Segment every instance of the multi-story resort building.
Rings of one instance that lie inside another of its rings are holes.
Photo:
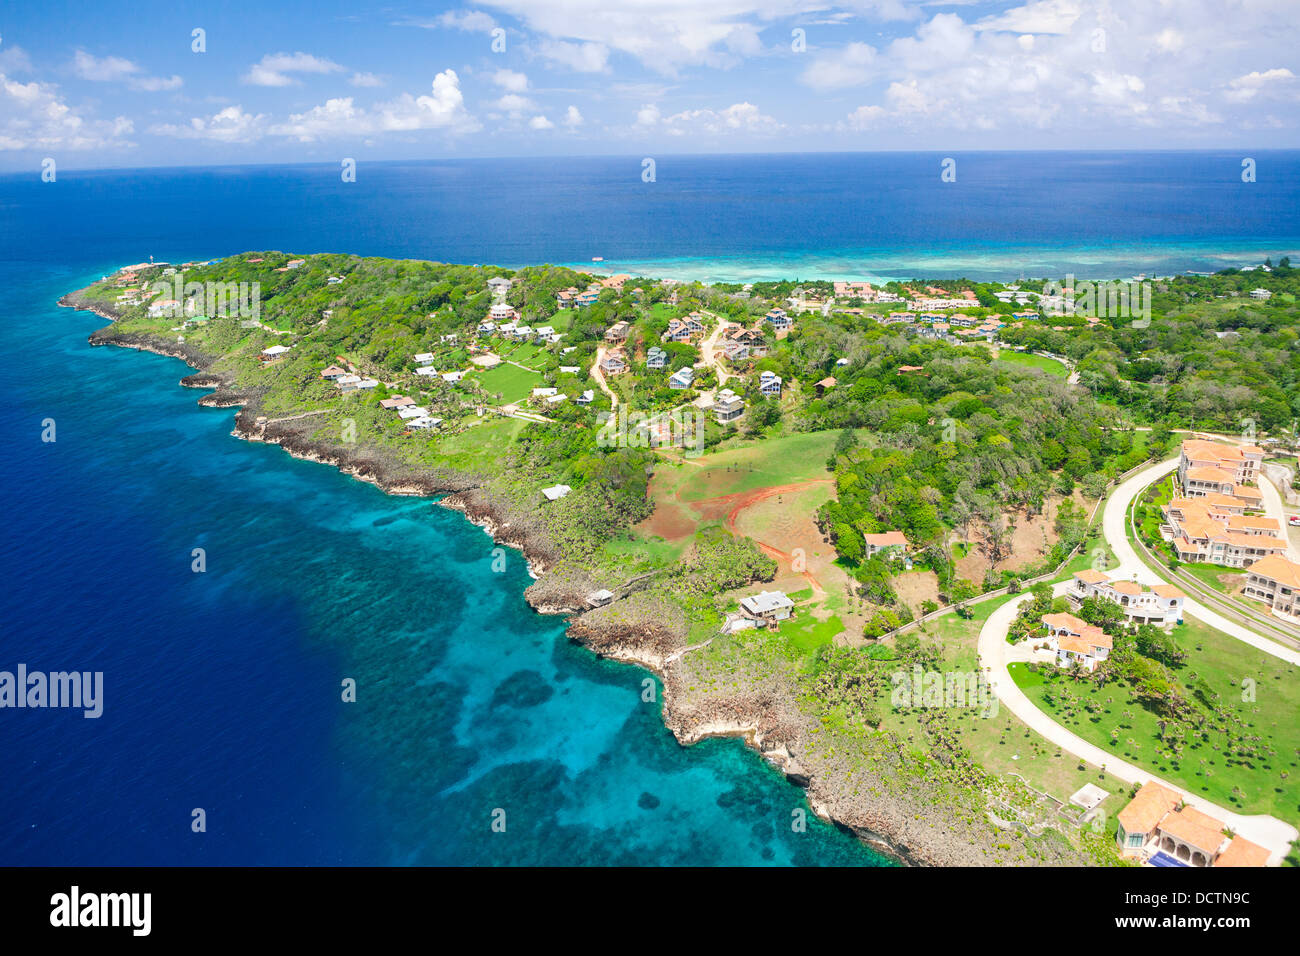
[[[1148,589],[1135,581],[1111,580],[1104,572],[1088,569],[1074,573],[1072,585],[1066,594],[1076,607],[1089,598],[1104,599],[1116,605],[1125,613],[1129,623],[1167,626],[1181,622],[1185,593],[1173,585],[1161,584]]]
[[[1267,603],[1274,613],[1294,618],[1300,615],[1300,601],[1296,600],[1300,592],[1300,565],[1279,554],[1262,558],[1250,566],[1243,589],[1244,595]]]
[[[1177,482],[1180,493],[1162,508],[1168,525],[1167,535],[1180,559],[1189,562],[1217,564],[1232,567],[1249,567],[1260,559],[1287,551],[1282,528],[1275,519],[1246,513],[1262,509],[1263,496],[1259,488],[1251,485],[1258,477],[1264,452],[1256,446],[1235,446],[1200,440],[1183,441],[1177,472]]]

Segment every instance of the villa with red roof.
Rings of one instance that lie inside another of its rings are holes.
[[[1243,591],[1244,595],[1266,602],[1274,613],[1295,617],[1300,615],[1300,566],[1281,554],[1267,556],[1250,565]]]
[[[1161,584],[1148,589],[1133,581],[1112,580],[1104,572],[1087,569],[1074,573],[1072,585],[1066,595],[1077,607],[1087,598],[1100,598],[1111,602],[1122,609],[1130,623],[1168,626],[1182,621],[1183,604],[1186,594],[1171,584]]]
[[[1100,628],[1092,625],[1069,613],[1045,614],[1041,619],[1043,626],[1048,630],[1049,647],[1056,652],[1058,667],[1069,667],[1076,663],[1091,672],[1102,661],[1106,660],[1113,647],[1113,639]]]
[[[1269,864],[1270,851],[1240,836],[1230,836],[1224,823],[1185,802],[1179,792],[1150,780],[1140,788],[1132,800],[1118,813],[1116,838],[1122,855],[1169,866],[1216,867],[1261,867]]]
[[[866,557],[870,558],[879,553],[891,559],[895,558],[907,548],[907,542],[901,530],[864,535],[866,546]]]

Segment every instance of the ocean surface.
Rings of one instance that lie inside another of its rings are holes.
[[[642,183],[640,158],[362,164],[352,185],[327,166],[112,171],[0,177],[0,344],[6,363],[1,399],[0,669],[103,671],[104,714],[96,720],[68,710],[0,710],[6,778],[0,789],[0,864],[882,864],[881,858],[815,817],[804,834],[789,825],[804,796],[735,739],[681,748],[662,725],[658,704],[641,702],[643,670],[600,660],[563,637],[563,620],[535,615],[521,599],[528,573],[517,553],[495,574],[490,538],[429,500],[391,497],[327,468],[230,437],[234,411],[198,408],[178,360],[85,344],[100,319],[54,306],[56,297],[128,262],[219,257],[242,250],[335,251],[513,265],[603,259],[602,268],[686,277],[897,276],[1133,275],[1251,263],[1300,251],[1300,153],[1258,154],[1258,183],[1240,183],[1240,156],[1210,154],[961,154],[957,183],[940,183],[938,154],[660,158],[654,183]],[[356,680],[356,703],[341,700],[345,678]],[[192,832],[193,810],[205,811],[206,833]],[[206,571],[193,571],[194,549],[203,549]]]

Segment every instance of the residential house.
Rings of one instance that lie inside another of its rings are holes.
[[[864,534],[864,538],[866,546],[865,558],[870,558],[878,554],[893,560],[905,552],[907,545],[906,539],[902,532],[897,530],[881,533]]]
[[[564,497],[572,490],[571,487],[563,484],[559,484],[542,489],[542,494],[550,501],[554,501]]]
[[[429,352],[425,352],[421,353],[417,353],[414,357],[416,364],[425,365],[432,363],[435,358],[434,354]]]
[[[788,619],[791,615],[794,602],[781,591],[761,591],[757,594],[743,598],[740,602],[741,613],[747,618],[755,622],[757,626],[773,626],[778,622]]]
[[[1285,553],[1287,546],[1280,525],[1272,518],[1225,512],[1219,505],[1203,504],[1212,498],[1208,495],[1203,498],[1174,498],[1162,509],[1168,523],[1171,542],[1180,560],[1192,563],[1208,563],[1233,567],[1249,567],[1262,558],[1272,555]],[[1217,501],[1224,496],[1216,492],[1213,500]],[[1197,469],[1190,469],[1188,474],[1194,474]]]
[[[426,408],[412,404],[403,406],[397,409],[399,418],[404,421],[417,418],[428,417],[428,411]]]
[[[785,311],[779,308],[774,308],[764,315],[764,320],[778,330],[789,329],[793,326],[793,318],[788,315]]]
[[[1068,667],[1076,663],[1090,671],[1107,658],[1113,647],[1113,639],[1100,628],[1092,625],[1069,613],[1043,614],[1041,621],[1048,634],[1057,656],[1057,666]]]
[[[783,382],[782,377],[771,371],[763,371],[760,375],[759,390],[761,394],[779,398],[781,395]]]
[[[592,403],[594,400],[595,394],[594,390],[589,389],[582,392],[579,396],[574,399],[575,403],[586,405]]]
[[[1190,439],[1182,442],[1178,470],[1178,479],[1188,496],[1195,497],[1214,491],[1231,494],[1233,485],[1255,482],[1265,453],[1263,449],[1253,445],[1235,446],[1203,440]]]
[[[817,398],[822,398],[827,390],[834,387],[837,383],[834,377],[829,376],[813,384]]]
[[[415,400],[407,396],[394,396],[389,398],[383,399],[380,403],[383,408],[392,410],[415,406]]]
[[[670,388],[679,390],[690,388],[694,379],[694,370],[689,365],[679,369],[669,377],[668,382]]]
[[[717,393],[712,409],[717,422],[723,423],[735,420],[742,415],[745,407],[743,400],[730,389],[723,389]]]
[[[1269,300],[1272,296],[1272,292],[1262,288],[1257,288],[1250,291],[1249,295],[1252,299],[1261,300]]]
[[[621,351],[615,350],[609,352],[601,359],[599,366],[602,372],[606,375],[619,375],[627,372],[629,368],[628,364],[624,355]]]
[[[337,382],[338,379],[348,374],[346,370],[336,365],[332,365],[321,371],[320,376],[325,380]]]
[[[493,303],[489,310],[488,318],[499,325],[507,322],[511,322],[519,318],[518,314],[514,308],[507,303],[503,302]]]
[[[1122,855],[1164,866],[1219,867],[1261,867],[1267,865],[1271,855],[1268,849],[1238,836],[1229,836],[1223,822],[1186,803],[1181,793],[1154,781],[1147,781],[1117,816],[1116,840]]]
[[[669,357],[666,351],[657,346],[651,346],[647,353],[646,365],[648,369],[657,370],[661,370],[665,368],[669,361]]]
[[[261,351],[259,358],[262,363],[272,362],[277,360],[290,350],[290,347],[279,345],[275,345]]]
[[[1112,581],[1104,572],[1088,569],[1074,573],[1071,586],[1066,595],[1077,606],[1089,598],[1104,599],[1118,606],[1131,623],[1167,626],[1181,622],[1185,594],[1173,585],[1161,584],[1148,589],[1133,581],[1119,580]]]

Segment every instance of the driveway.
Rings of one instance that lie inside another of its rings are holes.
[[[1178,459],[1174,458],[1145,469],[1118,486],[1107,503],[1103,515],[1103,532],[1108,546],[1119,560],[1119,566],[1106,572],[1114,579],[1133,580],[1147,586],[1169,582],[1142,562],[1127,535],[1127,511],[1130,503],[1147,486],[1176,470]],[[1257,649],[1295,665],[1300,665],[1300,653],[1259,635],[1244,626],[1226,618],[1188,596],[1184,601],[1184,612]]]
[[[1067,752],[1105,770],[1107,774],[1127,783],[1140,785],[1150,781],[1155,781],[1181,794],[1185,802],[1222,821],[1247,839],[1267,848],[1270,852],[1269,865],[1278,865],[1286,854],[1288,846],[1300,836],[1295,827],[1270,815],[1243,815],[1222,807],[1154,775],[1144,769],[1123,760],[1067,730],[1042,711],[1016,686],[1007,669],[1011,657],[1023,657],[1024,653],[1006,642],[1006,636],[1023,602],[1033,597],[1028,592],[996,608],[981,629],[978,641],[979,661],[998,700],[1031,729]],[[1054,586],[1054,594],[1063,594],[1069,586],[1069,581]]]

